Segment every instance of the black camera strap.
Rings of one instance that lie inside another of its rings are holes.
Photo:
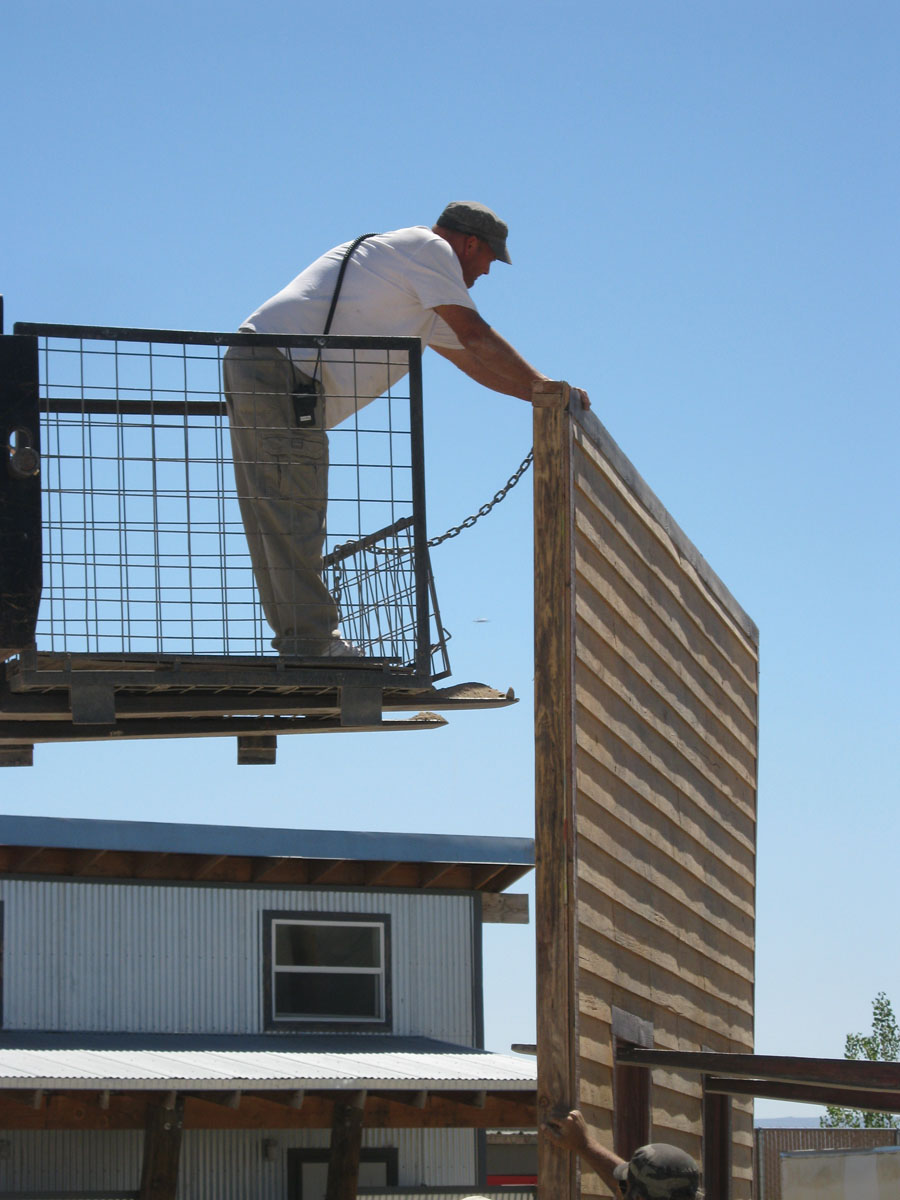
[[[351,257],[362,242],[376,235],[375,233],[367,233],[356,238],[349,246],[345,252],[342,259],[323,333],[326,337],[330,332],[332,323],[342,285],[348,264]]]
[[[322,354],[322,347],[320,344],[312,376],[313,385],[309,393],[303,392],[294,392],[294,409],[296,422],[299,427],[308,428],[314,427],[317,401],[321,393],[320,374]],[[351,257],[362,242],[377,235],[371,232],[358,237],[348,246],[343,255],[333,293],[322,336],[326,337],[330,332],[346,270]]]
[[[377,235],[373,233],[367,233],[356,238],[344,252],[331,301],[322,336],[327,336],[330,332],[345,274],[351,257],[362,242]],[[321,363],[322,347],[320,346],[317,356],[313,378],[318,380]]]

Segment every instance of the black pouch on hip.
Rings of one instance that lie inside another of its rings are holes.
[[[319,407],[323,388],[317,380],[304,380],[296,386],[292,396],[295,424],[300,429],[311,429],[320,428],[323,423],[321,411]]]

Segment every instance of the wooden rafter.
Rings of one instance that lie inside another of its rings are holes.
[[[275,856],[269,858],[247,855],[207,855],[164,851],[90,850],[0,845],[0,875],[30,875],[107,879],[134,879],[181,882],[206,879],[221,883],[256,883],[262,881],[291,885],[318,883],[358,886],[388,886],[413,890],[435,888],[500,892],[530,870],[530,865],[409,862],[356,859],[324,859]]]

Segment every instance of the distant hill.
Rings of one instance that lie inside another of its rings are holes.
[[[802,1116],[798,1115],[775,1118],[754,1120],[754,1126],[758,1128],[819,1128],[819,1116]]]

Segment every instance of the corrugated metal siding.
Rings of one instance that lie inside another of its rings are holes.
[[[111,1132],[91,1135],[80,1131],[4,1131],[1,1138],[9,1145],[9,1156],[0,1160],[0,1192],[65,1190],[76,1191],[93,1189],[109,1193],[116,1190],[135,1191],[139,1188],[143,1132]]]
[[[287,1150],[298,1147],[325,1148],[329,1142],[328,1131],[188,1131],[183,1138],[177,1200],[285,1200],[287,1193]],[[10,1144],[10,1157],[0,1161],[0,1192],[69,1190],[134,1191],[139,1188],[143,1139],[142,1133],[29,1132],[15,1131],[2,1135]],[[399,1186],[473,1187],[476,1176],[476,1133],[464,1130],[364,1130],[364,1146],[398,1148]],[[276,1142],[273,1162],[264,1159],[263,1144],[267,1138]]]
[[[754,1200],[782,1200],[780,1154],[793,1151],[845,1149],[862,1150],[885,1146],[900,1146],[900,1130],[876,1129],[775,1128],[756,1128],[755,1138]]]
[[[363,1130],[363,1145],[372,1148],[396,1147],[398,1151],[398,1187],[415,1187],[421,1184],[440,1186],[474,1186],[477,1167],[477,1132],[463,1129],[444,1129],[436,1130],[411,1129],[407,1130]],[[328,1130],[309,1131],[303,1143],[290,1143],[313,1147],[326,1148],[330,1142]]]
[[[185,1134],[177,1200],[284,1200],[287,1195],[287,1150],[298,1147],[325,1148],[329,1145],[328,1131],[286,1133],[206,1131]],[[428,1131],[417,1130],[383,1131],[364,1131],[363,1145],[367,1147],[396,1147],[398,1151],[400,1186],[417,1186],[423,1183],[439,1185],[473,1185],[476,1168],[476,1140],[472,1131],[452,1130]],[[276,1142],[274,1162],[263,1160],[263,1142],[267,1137]]]
[[[0,881],[0,896],[4,901],[4,1026],[11,1029],[208,1033],[255,1033],[263,1029],[261,917],[263,910],[387,913],[392,917],[393,1031],[398,1034],[431,1036],[469,1046],[474,1042],[472,899],[466,896],[352,892],[6,880]]]

